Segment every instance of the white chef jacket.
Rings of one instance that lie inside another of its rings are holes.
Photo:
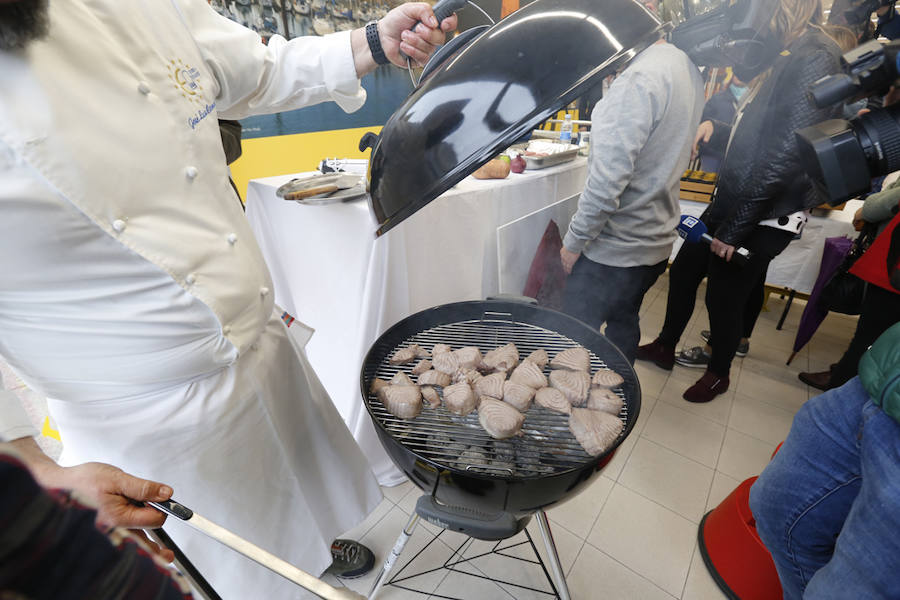
[[[204,0],[67,0],[50,3],[51,34],[22,52],[0,52],[0,257],[0,354],[28,385],[45,395],[64,442],[63,463],[99,460],[174,486],[177,500],[306,570],[318,574],[330,564],[329,542],[375,508],[381,495],[365,459],[274,306],[271,279],[257,245],[229,185],[217,119],[290,109],[331,99],[347,110],[357,109],[366,99],[355,73],[348,33],[288,42],[275,35],[265,47],[256,34],[216,14]],[[224,598],[281,598],[301,595],[295,586],[169,519],[172,536]],[[13,396],[0,395],[0,435],[11,438],[33,433]]]

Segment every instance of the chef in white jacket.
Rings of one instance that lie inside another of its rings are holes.
[[[421,63],[444,37],[427,4],[402,4],[372,27],[318,38],[272,39],[266,47],[253,32],[216,14],[205,0],[49,0],[0,0],[0,355],[29,386],[46,396],[63,440],[62,468],[42,455],[31,437],[36,434],[12,394],[0,395],[0,437],[14,441],[43,485],[81,489],[101,505],[101,518],[129,527],[160,524],[155,510],[130,506],[124,496],[146,501],[174,496],[210,519],[316,575],[331,565],[330,542],[364,518],[380,502],[381,494],[363,456],[306,359],[303,349],[279,315],[266,265],[229,185],[217,120],[285,110],[329,100],[352,112],[366,100],[358,78],[388,60],[405,65],[401,52]],[[223,596],[230,598],[292,598],[302,594],[297,587],[170,519],[169,533]],[[443,30],[455,29],[455,16],[443,21]]]

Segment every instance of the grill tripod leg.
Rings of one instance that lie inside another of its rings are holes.
[[[561,566],[546,514],[542,509],[536,513],[537,520],[547,553],[552,572],[555,580],[560,600],[570,600],[570,596],[562,567]]]
[[[402,531],[390,553],[386,558],[381,571],[375,580],[371,589],[368,595],[368,600],[375,600],[408,541],[413,533],[419,519],[419,515],[414,511],[403,531]]]

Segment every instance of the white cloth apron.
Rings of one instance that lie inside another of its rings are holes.
[[[200,514],[312,574],[318,575],[332,563],[328,545],[335,537],[352,528],[379,503],[382,495],[365,459],[307,361],[304,353],[275,313],[254,348],[225,370],[165,393],[91,404],[50,401],[49,405],[59,427],[65,448],[61,462],[72,464],[97,460],[125,466],[134,474],[171,484],[176,498]],[[169,517],[165,529],[223,598],[305,598],[300,588]]]

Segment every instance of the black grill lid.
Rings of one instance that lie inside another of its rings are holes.
[[[507,147],[531,132],[534,127],[599,83],[659,37],[663,25],[635,0],[536,0],[439,58],[441,64],[429,73],[386,124],[373,149],[367,181],[371,208],[379,225],[376,235],[381,235],[426,205]]]

